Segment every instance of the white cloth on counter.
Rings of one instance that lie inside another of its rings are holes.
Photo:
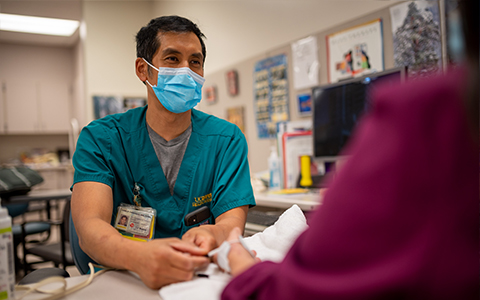
[[[257,257],[264,261],[268,260],[277,262],[282,260],[297,237],[307,228],[306,219],[302,211],[297,205],[294,205],[284,212],[274,224],[263,231],[244,239],[249,249],[257,251]],[[163,300],[181,300],[185,299],[206,300],[219,299],[224,288],[230,280],[231,276],[221,271],[216,264],[211,263],[203,270],[198,270],[197,273],[208,275],[208,278],[196,277],[190,281],[172,284],[164,287],[159,290],[159,294]]]

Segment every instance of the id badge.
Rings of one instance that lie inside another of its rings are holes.
[[[142,207],[121,203],[118,208],[114,226],[124,237],[135,240],[146,241],[151,240],[154,236],[155,221],[156,215],[156,210],[150,207]]]

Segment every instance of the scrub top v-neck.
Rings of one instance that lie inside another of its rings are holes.
[[[72,163],[75,168],[74,183],[89,181],[104,183],[112,188],[113,198],[112,225],[119,203],[135,204],[133,190],[136,184],[140,189],[141,205],[155,208],[157,212],[155,231],[155,237],[180,237],[193,226],[185,226],[184,216],[202,206],[208,206],[211,212],[208,222],[212,225],[216,217],[233,208],[246,205],[255,205],[253,193],[250,182],[250,174],[247,156],[248,150],[245,138],[237,126],[223,120],[196,110],[192,109],[192,131],[178,174],[172,195],[167,181],[149,136],[145,118],[147,107],[128,110],[126,113],[111,115],[92,122],[81,131]]]

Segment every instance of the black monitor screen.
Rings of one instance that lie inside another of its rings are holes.
[[[338,155],[348,140],[353,130],[361,117],[369,108],[371,101],[371,93],[380,85],[386,85],[399,83],[404,80],[406,68],[398,68],[382,72],[347,80],[333,84],[317,87],[312,90],[313,100],[313,123],[314,157],[334,158]]]

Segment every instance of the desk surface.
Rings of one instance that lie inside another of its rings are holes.
[[[255,199],[258,206],[272,207],[285,209],[290,207],[294,204],[296,204],[304,211],[310,211],[316,209],[321,203],[322,197],[318,192],[314,192],[295,194],[274,194],[266,192],[261,193],[255,193]]]
[[[71,191],[68,189],[61,189],[57,190],[44,190],[32,191],[24,195],[13,196],[9,198],[5,199],[2,198],[2,202],[9,203],[24,203],[32,201],[54,200],[65,199],[69,198],[71,195]]]
[[[98,276],[87,286],[61,299],[70,300],[101,299],[110,299],[114,300],[127,299],[140,299],[148,300],[150,299],[161,300],[158,290],[153,290],[149,288],[137,277],[126,271],[109,271]],[[74,277],[66,278],[67,284],[67,289],[78,284],[83,282],[88,279],[88,275],[84,275]],[[22,299],[29,300],[35,300],[45,298],[46,294],[33,293],[28,295]],[[53,289],[62,286],[56,282],[44,287],[46,289]],[[16,298],[20,297],[23,292],[17,292]]]

